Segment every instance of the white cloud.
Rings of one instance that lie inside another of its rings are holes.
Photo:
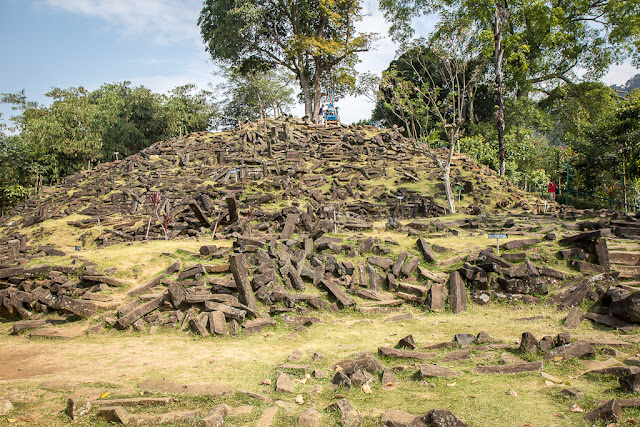
[[[201,43],[197,21],[199,12],[202,4],[200,0],[44,0],[44,4],[59,10],[80,15],[101,19],[123,35],[127,37],[143,35],[150,35],[154,41],[163,44],[169,44],[173,42],[190,41]]]
[[[626,82],[637,74],[640,74],[640,70],[631,64],[631,58],[618,65],[614,65],[610,67],[608,71],[602,79],[603,82],[608,85],[624,85]]]

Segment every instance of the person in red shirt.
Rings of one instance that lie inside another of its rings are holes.
[[[550,201],[555,201],[555,198],[556,192],[558,188],[555,182],[551,181],[548,186],[548,196]]]

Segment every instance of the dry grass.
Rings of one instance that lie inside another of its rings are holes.
[[[6,335],[7,324],[0,342],[3,348],[28,349],[35,355],[35,362],[47,363],[48,373],[19,380],[1,381],[0,389],[39,390],[44,381],[67,381],[92,384],[101,391],[111,390],[113,394],[137,394],[136,385],[143,378],[160,378],[183,383],[212,382],[226,384],[235,389],[247,389],[291,402],[294,396],[275,394],[272,386],[260,385],[263,379],[275,380],[276,365],[284,363],[293,350],[303,351],[303,361],[318,369],[332,370],[334,363],[359,351],[376,352],[378,346],[394,346],[400,338],[411,333],[419,345],[451,340],[456,333],[488,332],[496,339],[515,346],[522,332],[528,331],[539,337],[560,333],[564,314],[548,306],[515,306],[494,303],[483,307],[472,305],[467,313],[456,315],[448,313],[429,313],[416,308],[407,308],[414,318],[403,322],[385,322],[386,315],[367,316],[354,312],[339,315],[321,314],[323,322],[299,333],[281,325],[275,329],[244,337],[199,338],[172,330],[162,330],[154,335],[120,332],[97,336],[80,337],[64,341],[35,339]],[[296,390],[305,398],[305,407],[314,406],[321,410],[334,401],[337,394],[346,396],[353,406],[369,417],[365,425],[376,425],[381,410],[392,408],[420,414],[436,407],[446,407],[476,426],[496,425],[507,426],[544,426],[587,425],[580,414],[567,411],[570,403],[559,395],[560,386],[548,386],[538,372],[508,376],[474,374],[471,370],[478,364],[498,364],[502,349],[487,353],[475,353],[472,360],[445,364],[463,374],[454,379],[415,380],[416,368],[397,374],[400,385],[396,390],[385,391],[376,383],[370,396],[358,389],[333,391],[330,379],[311,379]],[[588,369],[578,361],[560,362],[545,362],[545,371],[561,380],[563,386],[579,387],[588,397],[580,405],[588,410],[598,401],[618,394],[616,379],[601,379],[579,375]],[[181,398],[175,409],[197,409],[202,413],[217,402],[210,399]],[[598,338],[614,338],[617,333],[596,329],[584,322],[573,334]],[[234,404],[249,403],[258,406],[255,415],[228,425],[240,425],[258,418],[265,404],[237,395],[228,401]],[[67,391],[48,392],[55,403],[52,415],[63,408]],[[280,411],[280,425],[291,425],[301,409]],[[33,405],[18,405],[18,413],[28,413],[38,409]],[[385,359],[384,363],[390,367],[411,362]],[[311,360],[314,351],[324,356],[317,363]],[[532,321],[516,320],[540,315],[545,318]],[[637,411],[625,410],[625,417],[638,416]],[[610,357],[599,352],[596,359],[605,360]],[[627,353],[638,353],[638,345]],[[63,425],[64,417],[53,417]],[[14,369],[21,369],[21,362],[16,362]],[[326,413],[325,418],[328,423],[333,417]],[[517,398],[510,395],[509,390],[517,392]],[[528,355],[526,361],[540,358]],[[92,425],[93,421],[86,421],[83,425]]]

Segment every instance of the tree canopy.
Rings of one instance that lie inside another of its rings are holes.
[[[105,84],[91,92],[82,87],[73,87],[66,89],[54,88],[45,95],[52,100],[49,106],[28,101],[23,91],[15,94],[2,94],[1,102],[11,104],[16,114],[13,118],[12,133],[2,132],[0,151],[0,190],[3,206],[12,204],[25,195],[27,187],[56,182],[61,178],[95,162],[115,160],[114,153],[118,153],[119,158],[133,154],[157,141],[189,132],[207,130],[217,113],[216,106],[212,103],[209,92],[199,90],[193,85],[179,86],[166,95],[155,94],[143,86],[133,87],[130,82]]]
[[[392,22],[391,32],[397,40],[406,40],[414,34],[410,19],[423,14],[439,13],[445,26],[439,24],[439,30],[467,26],[472,23],[486,34],[478,39],[484,41],[487,51],[493,52],[492,26],[495,20],[494,13],[496,5],[505,8],[509,13],[503,29],[506,80],[509,88],[525,96],[532,90],[545,89],[550,82],[575,82],[577,68],[587,70],[589,78],[597,78],[603,75],[611,64],[618,63],[630,55],[636,62],[640,61],[640,2],[634,1],[601,0],[573,1],[521,0],[380,0],[380,6],[388,20]]]
[[[258,2],[247,0],[205,0],[198,22],[206,48],[213,59],[224,64],[238,68],[241,72],[262,71],[280,66],[293,73],[300,85],[305,107],[305,113],[317,120],[322,94],[322,84],[326,82],[325,78],[341,66],[352,70],[357,58],[357,53],[367,51],[376,35],[356,32],[354,24],[360,17],[360,0],[266,0]]]

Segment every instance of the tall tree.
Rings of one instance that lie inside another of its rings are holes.
[[[367,51],[376,35],[356,32],[354,24],[360,17],[360,0],[205,0],[198,22],[206,48],[214,60],[236,67],[245,72],[281,66],[293,73],[299,82],[305,105],[305,113],[317,121],[321,99],[321,84],[325,75],[341,65],[352,64],[357,53]]]
[[[591,78],[601,76],[611,64],[620,62],[631,55],[636,62],[640,61],[640,1],[600,0],[499,0],[500,8],[509,10],[508,20],[501,26],[505,51],[505,71],[508,76],[508,85],[522,96],[527,96],[531,90],[543,89],[551,83],[574,80],[574,71],[578,68],[588,70],[587,76]],[[465,25],[470,21],[488,33],[483,39],[489,45],[494,38],[487,36],[496,30],[496,0],[380,0],[380,5],[386,16],[393,24],[391,30],[396,39],[406,39],[412,35],[411,19],[422,14],[439,13],[448,20]]]
[[[202,131],[211,128],[213,120],[218,114],[218,107],[214,101],[212,92],[202,90],[198,91],[196,84],[188,84],[172,89],[169,94],[161,99],[162,103],[163,117],[165,127],[164,132],[166,136],[185,135],[193,132]]]
[[[274,118],[288,111],[294,100],[293,96],[292,79],[288,73],[286,74],[276,69],[244,73],[236,69],[223,66],[221,75],[226,80],[217,87],[225,98],[222,102],[223,114],[223,124],[234,124],[238,121],[247,120],[264,120],[268,115],[270,110]]]
[[[494,37],[494,60],[495,82],[496,129],[497,128],[499,155],[499,175],[504,177],[506,170],[505,150],[504,141],[505,127],[504,104],[503,98],[505,91],[503,69],[503,64],[504,46],[502,40],[502,25],[504,21],[508,21],[510,13],[506,0],[495,0]]]
[[[390,69],[383,74],[381,89],[385,94],[387,109],[404,122],[411,140],[413,140],[417,151],[431,158],[438,166],[442,174],[449,213],[455,213],[455,202],[450,180],[451,162],[468,118],[469,99],[483,72],[484,66],[483,62],[478,60],[480,53],[474,40],[469,36],[469,28],[459,28],[456,33],[433,39],[427,49],[417,45],[400,58],[406,58],[404,65],[414,71],[410,74],[415,80],[408,80],[396,69]],[[434,139],[438,140],[441,134],[445,136],[448,147],[444,153],[438,152],[439,143],[433,144]],[[421,123],[430,119],[436,124],[436,128],[431,130]]]

